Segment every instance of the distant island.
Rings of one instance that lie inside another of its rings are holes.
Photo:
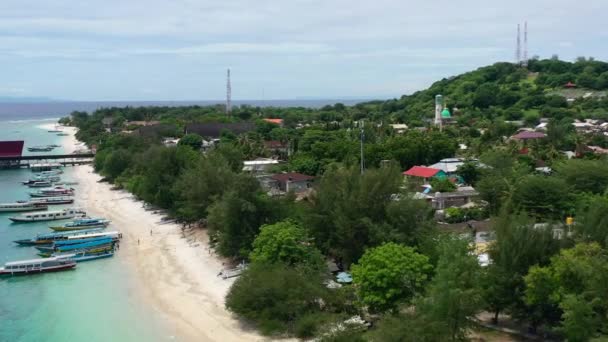
[[[242,105],[183,106],[109,107],[90,112],[76,111],[59,121],[78,128],[77,138],[96,151],[94,169],[116,188],[125,189],[151,206],[161,208],[185,228],[208,232],[211,250],[231,262],[217,276],[235,280],[225,298],[225,309],[255,326],[263,335],[332,341],[440,341],[489,340],[504,331],[527,338],[550,338],[583,341],[606,336],[608,301],[605,288],[608,260],[608,197],[608,63],[582,57],[573,62],[533,59],[527,64],[499,63],[435,82],[429,88],[396,99],[322,105],[316,108]]]

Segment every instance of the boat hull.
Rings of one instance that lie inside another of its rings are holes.
[[[69,264],[67,265],[60,265],[41,268],[32,269],[16,270],[7,270],[3,268],[0,268],[0,275],[11,275],[15,276],[20,275],[29,275],[41,273],[46,273],[62,271],[73,269],[76,267],[76,264]]]
[[[45,205],[41,205],[41,206],[28,207],[18,208],[0,208],[0,213],[5,212],[3,213],[10,212],[20,212],[37,211],[46,210],[49,208]]]
[[[56,226],[54,226],[48,227],[54,231],[73,231],[90,229],[97,228],[106,228],[108,224],[97,224],[95,225],[91,225],[76,227]]]

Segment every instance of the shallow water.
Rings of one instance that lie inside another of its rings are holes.
[[[72,271],[17,277],[0,277],[0,341],[163,341],[172,340],[159,314],[144,303],[137,290],[137,280],[132,278],[130,270],[119,249],[114,257],[81,263]],[[14,224],[7,218],[17,213],[0,213],[0,265],[7,261],[37,258],[36,249],[32,247],[18,247],[11,241],[33,237],[38,233],[49,232],[48,222]],[[0,140],[26,140],[26,146],[60,144],[61,137],[36,126],[53,121],[0,122]],[[15,170],[0,170],[0,203],[28,199],[31,189],[19,183],[33,175],[28,169]],[[71,167],[66,167],[62,180],[71,181]],[[63,153],[63,148],[56,148],[53,153]],[[51,206],[52,211],[66,206]],[[120,227],[110,226],[111,230],[120,230]]]

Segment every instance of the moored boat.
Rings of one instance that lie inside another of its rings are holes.
[[[79,250],[85,250],[93,248],[104,248],[113,247],[114,241],[110,238],[106,238],[102,239],[99,239],[87,242],[80,243],[68,245],[61,245],[61,246],[53,244],[54,245],[46,247],[42,246],[38,246],[35,248],[42,252],[61,252]]]
[[[74,198],[73,197],[65,196],[59,196],[55,197],[50,197],[36,198],[29,201],[31,203],[35,203],[49,205],[51,205],[70,204],[74,202]]]
[[[34,238],[30,239],[26,239],[16,240],[14,242],[20,245],[24,246],[47,245],[51,245],[54,241],[63,240],[67,240],[70,236],[74,236],[78,235],[82,238],[90,235],[94,237],[92,234],[102,233],[103,228],[95,228],[86,230],[74,231],[57,233],[39,234]]]
[[[60,220],[71,219],[80,215],[85,215],[86,213],[80,209],[72,208],[68,208],[62,210],[23,214],[18,216],[10,217],[9,219],[14,222],[32,222],[45,221]]]
[[[46,146],[35,146],[29,147],[26,149],[30,152],[47,152],[51,151],[56,147],[48,145]]]
[[[36,192],[31,192],[30,195],[32,197],[49,197],[66,196],[70,196],[74,195],[74,189],[72,188],[56,187],[48,189],[43,189]]]
[[[44,181],[53,182],[57,182],[61,180],[60,176],[54,175],[50,175],[46,176],[37,176],[26,181],[22,182],[22,184],[27,185],[29,185],[37,182]]]
[[[23,202],[17,202],[13,203],[4,203],[0,204],[0,212],[23,212],[34,211],[45,210],[49,207],[43,203]]]
[[[63,225],[57,226],[50,226],[50,229],[57,231],[66,231],[79,230],[93,228],[103,228],[107,227],[110,223],[110,221],[106,219],[100,218],[81,218],[67,223]]]
[[[39,180],[41,181],[37,181],[27,184],[28,187],[33,188],[45,188],[50,187],[54,184],[50,181],[44,180]]]
[[[62,259],[72,260],[76,262],[82,262],[87,261],[104,258],[112,257],[114,254],[114,250],[108,250],[106,251],[93,253],[85,251],[81,251],[76,253],[52,253],[51,257]]]
[[[72,269],[76,267],[76,262],[73,260],[55,257],[50,258],[15,261],[5,263],[5,266],[0,268],[0,275],[24,275],[60,271]]]

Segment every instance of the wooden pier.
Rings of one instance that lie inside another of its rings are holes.
[[[52,164],[60,164],[63,166],[71,166],[89,164],[93,162],[95,154],[91,153],[85,153],[81,154],[74,154],[52,155],[40,155],[18,156],[0,156],[0,168],[30,168],[34,165],[47,163]]]

